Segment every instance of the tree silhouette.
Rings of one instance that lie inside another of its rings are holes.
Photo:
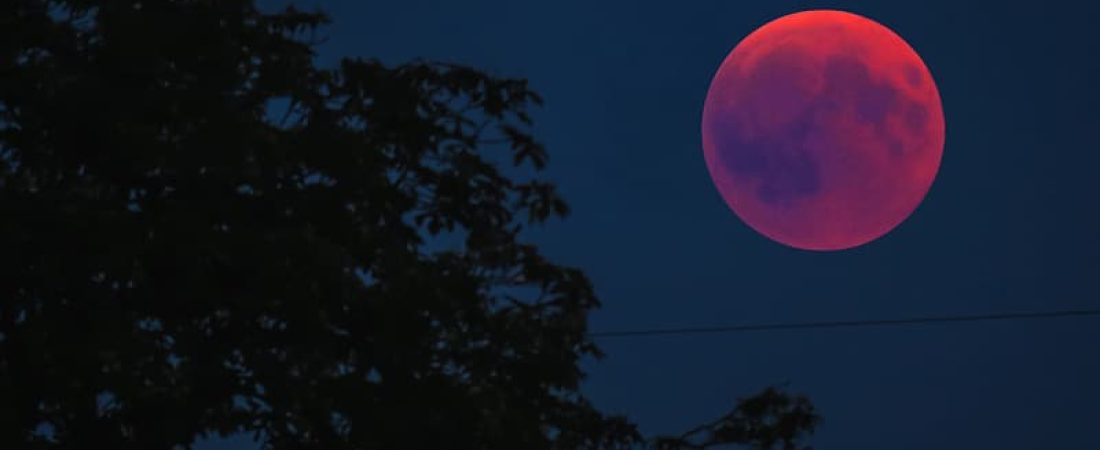
[[[318,68],[313,61],[316,31],[327,17],[293,8],[266,14],[245,0],[164,0],[124,2],[9,0],[0,11],[0,370],[0,448],[188,449],[199,435],[253,432],[270,448],[584,449],[646,445],[630,421],[598,412],[579,392],[579,360],[600,355],[586,335],[586,314],[599,304],[582,271],[553,263],[519,237],[523,228],[569,212],[553,185],[537,177],[548,155],[529,132],[528,108],[541,102],[523,80],[498,78],[467,67],[419,61],[390,68],[373,60],[345,59],[335,68]],[[763,406],[743,402],[740,414],[723,418],[702,443],[688,435],[651,442],[666,449],[737,442],[767,448],[811,432],[817,420],[812,408],[777,391],[765,391]],[[444,238],[456,244],[440,249],[430,244]]]
[[[780,448],[784,450],[799,450],[799,439],[806,433],[812,433],[820,420],[812,404],[804,396],[788,394],[774,387],[770,387],[753,396],[740,400],[737,406],[729,413],[712,422],[698,426],[678,436],[656,438],[653,443],[656,450],[700,450],[732,444],[744,445],[760,449]]]

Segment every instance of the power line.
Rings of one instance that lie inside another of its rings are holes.
[[[960,322],[971,322],[1005,320],[1078,317],[1100,316],[1100,308],[1091,310],[1069,310],[1045,312],[1004,313],[996,314],[939,316],[933,316],[891,319],[834,321],[821,321],[717,326],[613,331],[593,332],[588,335],[597,338],[610,337],[622,337],[716,333],[724,333],[782,330],[845,328],[926,324]]]

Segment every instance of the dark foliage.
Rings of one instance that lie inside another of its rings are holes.
[[[806,397],[787,394],[775,388],[768,388],[752,397],[741,399],[733,411],[710,423],[702,425],[675,437],[663,437],[655,439],[654,443],[657,450],[703,449],[732,444],[744,445],[759,449],[769,449],[796,450],[810,447],[800,447],[798,441],[805,434],[814,430],[820,419],[811,403]]]
[[[0,389],[0,448],[150,449],[188,447],[201,434],[255,433],[271,448],[579,449],[627,447],[644,443],[629,421],[599,413],[578,392],[580,358],[599,356],[586,334],[586,315],[598,303],[583,272],[550,262],[518,237],[523,227],[568,213],[552,185],[533,176],[547,161],[546,151],[530,136],[527,108],[541,101],[522,80],[496,78],[466,67],[420,62],[391,67],[369,60],[345,60],[331,70],[313,65],[314,34],[326,17],[293,9],[265,14],[244,0],[168,0],[125,2],[9,0],[0,9]],[[727,426],[730,442],[770,444],[812,429],[812,421],[762,428]],[[787,411],[745,405],[735,422]],[[432,249],[441,238],[456,243],[451,250]],[[756,441],[743,433],[765,433]]]

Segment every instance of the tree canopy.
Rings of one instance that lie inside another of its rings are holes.
[[[523,228],[568,214],[568,208],[551,183],[538,177],[548,153],[531,134],[529,109],[542,101],[522,79],[500,78],[473,68],[424,61],[388,66],[371,59],[345,59],[330,69],[314,64],[316,32],[328,19],[322,14],[289,8],[267,13],[246,0],[160,0],[125,2],[10,0],[0,14],[0,448],[75,448],[150,449],[188,448],[203,434],[255,433],[268,448],[570,449],[635,447],[647,442],[627,419],[600,413],[580,392],[580,360],[600,355],[587,333],[586,315],[599,304],[583,271],[550,261],[522,237]],[[653,442],[666,448],[704,447],[722,443],[793,446],[818,420],[807,400],[770,389],[706,429]],[[459,244],[443,248],[430,245],[442,236]]]

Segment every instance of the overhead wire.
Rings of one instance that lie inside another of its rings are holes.
[[[1060,318],[1077,317],[1100,317],[1100,309],[1084,309],[1038,312],[996,313],[988,314],[931,316],[884,319],[825,321],[785,322],[762,324],[752,324],[640,329],[612,331],[599,331],[587,333],[589,337],[598,338],[630,337],[672,335],[687,335],[713,333],[726,333],[791,330],[850,328],[912,325],[948,323]]]

